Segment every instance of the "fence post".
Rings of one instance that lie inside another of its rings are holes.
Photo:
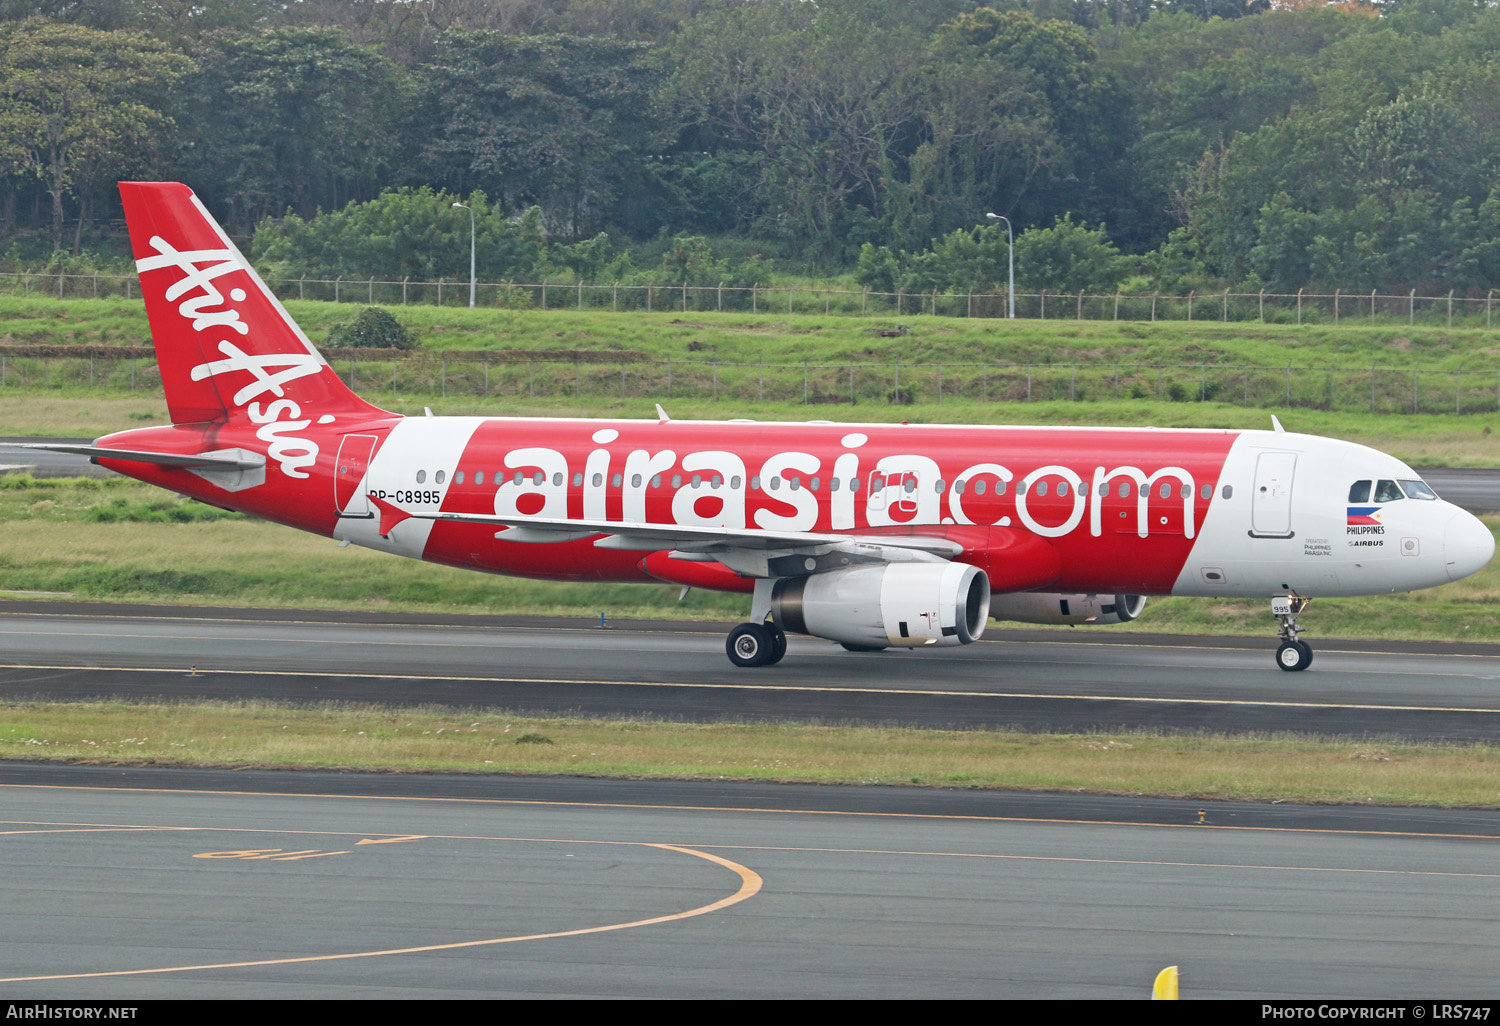
[[[1486,302],[1486,327],[1488,331],[1491,326],[1491,308],[1494,290],[1492,289],[1488,291]],[[128,286],[128,277],[127,284]]]
[[[862,290],[861,297],[861,316],[866,315],[867,299],[869,292],[868,286]]]
[[[647,306],[647,312],[649,313],[653,311],[654,291],[654,285],[648,282],[647,291],[647,297],[648,301]]]
[[[59,272],[58,277],[58,297],[59,299],[63,298],[63,294],[65,277],[63,273]]]
[[[373,283],[374,277],[373,275],[369,278],[367,290],[367,305],[373,306]]]
[[[577,285],[578,292],[577,299],[577,310],[581,311],[582,307],[582,297],[584,284],[580,276]]]
[[[1409,294],[1409,325],[1414,325],[1414,303],[1415,289],[1412,289]]]
[[[437,282],[437,305],[441,307],[442,305],[442,291],[444,279],[441,275]]]
[[[717,293],[717,312],[722,312],[722,295],[724,283],[721,281],[718,286]]]
[[[972,319],[973,315],[973,291],[970,289],[967,296],[967,317]]]
[[[618,307],[617,306],[619,282],[617,278],[613,286],[612,295],[612,312],[617,312]]]
[[[1453,298],[1454,291],[1455,290],[1450,290],[1447,299],[1447,325],[1451,330],[1452,324]]]
[[[1263,287],[1259,293],[1259,319],[1260,323],[1264,324],[1264,299],[1265,291]]]
[[[1371,325],[1374,326],[1375,322],[1375,306],[1376,290],[1372,289],[1370,298],[1371,306],[1370,310],[1371,320]]]
[[[1222,316],[1221,320],[1223,323],[1227,323],[1227,301],[1230,289],[1226,288],[1223,297],[1223,301]]]
[[[898,308],[897,312],[899,318],[902,314],[903,296],[904,288],[898,287],[897,297],[898,301]]]
[[[335,303],[340,303],[340,288],[342,277],[340,274],[335,281]]]
[[[92,284],[93,298],[98,299],[98,275],[96,270],[92,276]]]
[[[1045,308],[1046,295],[1047,291],[1044,287],[1040,294],[1040,319],[1045,320],[1046,317]]]
[[[1303,289],[1299,288],[1297,296],[1297,323],[1300,327],[1302,323],[1302,303]]]
[[[1152,297],[1150,319],[1153,323],[1155,321],[1156,305],[1158,293],[1154,291]]]
[[[1341,290],[1342,289],[1336,288],[1334,299],[1335,326],[1337,326],[1340,320],[1339,301]]]
[[[758,282],[752,284],[752,313],[758,313]]]
[[[1187,299],[1188,303],[1187,310],[1187,319],[1190,323],[1192,320],[1192,312],[1194,299],[1196,290],[1192,288]]]
[[[547,310],[547,280],[545,276],[543,276],[541,282],[541,307],[543,310]]]
[[[1083,290],[1079,291],[1077,302],[1076,320],[1082,321],[1082,314],[1081,310],[1082,308]]]
[[[1118,322],[1118,310],[1120,299],[1120,294],[1117,289],[1114,300],[1114,305],[1113,320]]]
[[[407,305],[408,296],[407,298],[409,275],[403,277],[402,288],[402,304],[403,306]]]
[[[682,286],[682,312],[687,313],[687,283],[684,279]]]
[[[299,300],[305,300],[305,272],[299,280]]]

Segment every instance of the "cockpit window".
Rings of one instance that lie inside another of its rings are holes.
[[[1369,501],[1370,490],[1372,482],[1368,480],[1355,482],[1351,487],[1348,501],[1351,503],[1364,503]]]
[[[1378,480],[1374,495],[1374,501],[1380,503],[1396,501],[1405,497],[1395,481],[1389,480]]]
[[[1420,480],[1403,480],[1398,483],[1409,498],[1424,500],[1437,500],[1438,496],[1430,487]]]

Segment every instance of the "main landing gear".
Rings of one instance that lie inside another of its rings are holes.
[[[1313,653],[1311,646],[1297,637],[1301,630],[1296,619],[1309,600],[1293,593],[1286,596],[1273,597],[1271,609],[1279,622],[1278,636],[1282,641],[1275,654],[1277,666],[1284,671],[1302,671],[1312,663]]]
[[[787,644],[785,632],[771,622],[755,623],[738,624],[729,634],[726,640],[726,652],[731,662],[740,667],[757,667],[774,665],[785,656]]]

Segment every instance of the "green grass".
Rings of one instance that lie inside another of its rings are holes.
[[[775,723],[758,725],[538,718],[477,711],[337,706],[288,707],[257,703],[187,702],[168,704],[115,701],[60,704],[13,702],[0,705],[0,758],[138,765],[266,767],[412,772],[559,774],[640,779],[692,779],[936,786],[1159,795],[1198,799],[1500,807],[1500,749],[1482,745],[1417,745],[1390,741],[1136,733],[1049,735],[1004,731],[947,731]]]
[[[0,546],[0,593],[49,592],[95,601],[138,601],[201,605],[546,615],[737,620],[747,609],[746,597],[695,589],[681,602],[678,586],[529,581],[440,566],[354,547],[340,548],[331,540],[207,507],[128,479],[33,479],[26,475],[0,475],[0,519],[6,538]],[[1460,582],[1416,593],[1316,601],[1301,620],[1313,637],[1388,638],[1500,642],[1500,560]],[[1097,631],[1272,636],[1273,626],[1265,600],[1152,599],[1143,617],[1131,624],[1092,629]],[[1500,516],[1485,521],[1500,531]]]
[[[512,311],[417,305],[385,307],[417,332],[425,349],[626,352],[661,358],[756,362],[851,362],[956,363],[989,360],[1042,366],[1078,362],[1211,363],[1281,367],[1287,365],[1457,368],[1461,363],[1493,375],[1500,362],[1500,335],[1482,328],[1427,325],[1267,325],[1206,320],[1149,322],[1048,320],[841,314],[605,311],[562,309]],[[150,345],[150,334],[143,305],[138,298],[64,299],[0,295],[0,344]],[[290,300],[284,305],[315,342],[322,342],[333,325],[353,319],[362,304]],[[877,330],[906,325],[908,335],[882,339]]]

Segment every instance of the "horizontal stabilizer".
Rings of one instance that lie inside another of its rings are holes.
[[[48,443],[28,443],[19,447],[86,456],[96,460],[101,458],[194,469],[208,468],[230,470],[257,469],[265,465],[265,457],[251,453],[238,457],[213,453],[187,454],[109,448],[87,445]]]

